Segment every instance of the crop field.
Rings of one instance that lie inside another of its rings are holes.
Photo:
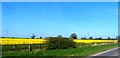
[[[19,39],[11,39],[13,38],[9,39],[10,38],[6,39],[8,38],[3,39],[5,38],[0,38],[1,43],[0,41],[0,43],[3,45],[13,45],[26,44],[42,44],[46,43],[47,40],[43,39],[21,39],[23,38]],[[115,43],[119,41],[117,40],[82,40],[76,39],[78,40],[73,40],[74,42],[79,43]]]
[[[43,44],[47,41],[43,39],[0,39],[1,40],[1,44],[4,45],[12,45],[25,44]]]
[[[0,41],[2,42],[0,42],[2,46],[2,52],[3,50],[2,55],[5,56],[10,56],[14,55],[14,56],[18,55],[19,56],[26,55],[31,56],[29,55],[37,56],[35,55],[42,56],[48,56],[48,55],[52,56],[59,55],[57,56],[65,55],[69,56],[70,55],[75,55],[80,56],[78,55],[84,56],[95,53],[105,50],[112,48],[117,47],[117,44],[118,40],[83,40],[79,39],[73,40],[76,44],[74,44],[78,47],[76,48],[60,49],[62,51],[59,51],[59,49],[55,50],[52,51],[54,51],[51,55],[51,52],[49,52],[53,50],[45,50],[43,50],[47,47],[45,43],[49,40],[45,39],[32,39],[18,38],[20,39],[14,38],[0,38]],[[29,51],[29,44],[31,44],[32,51]],[[94,50],[97,48],[99,50],[95,52],[96,51],[91,51]],[[65,50],[67,54],[64,54],[64,52]],[[88,52],[85,52],[85,50],[88,50]],[[103,43],[107,43],[108,44],[103,44]],[[78,52],[75,52],[76,51],[78,50]],[[30,53],[35,52],[32,54]],[[75,53],[73,53],[74,51]],[[104,49],[101,49],[102,48]],[[73,52],[70,52],[71,51]],[[26,52],[28,53],[25,53]]]
[[[115,43],[119,41],[117,40],[74,40],[74,42],[79,43]]]

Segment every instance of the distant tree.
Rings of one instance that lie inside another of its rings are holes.
[[[120,41],[120,36],[117,36],[116,38],[118,41],[119,43]]]
[[[88,39],[86,37],[82,37],[81,39]]]
[[[4,38],[6,37],[1,37]]]
[[[30,52],[31,50],[32,52],[32,47],[30,43],[28,47]],[[35,34],[32,34],[31,38],[34,39],[35,38]]]
[[[106,39],[110,40],[112,38],[109,37]]]
[[[74,33],[72,34],[71,34],[70,38],[73,39],[77,39],[77,35],[78,34]]]
[[[41,39],[42,39],[41,35],[40,38]]]
[[[89,39],[93,39],[93,37],[89,37]]]
[[[14,38],[16,37],[12,37],[10,38]],[[9,38],[8,36],[7,38]]]
[[[57,38],[62,38],[62,35],[58,35]]]
[[[35,35],[33,33],[31,37],[33,40],[35,37]]]
[[[103,38],[101,37],[97,38],[93,38],[96,40],[101,40]]]
[[[80,39],[85,39],[83,37]]]
[[[87,39],[85,36],[84,39]]]
[[[111,38],[111,40],[115,39],[116,38]]]
[[[97,38],[100,40],[103,38],[101,37]]]

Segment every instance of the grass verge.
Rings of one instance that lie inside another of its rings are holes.
[[[75,48],[63,49],[49,50],[39,50],[39,49],[31,51],[24,50],[18,51],[6,51],[4,52],[3,50],[2,56],[87,56],[100,52],[110,49],[117,47],[118,47],[118,44],[108,44],[104,45],[98,46],[93,46],[81,47]]]

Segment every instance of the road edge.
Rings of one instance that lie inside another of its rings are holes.
[[[115,47],[117,48],[113,48],[102,52],[100,52],[89,56],[93,56],[91,57],[96,56],[97,56],[101,54],[106,53],[113,50],[120,48],[120,47]]]

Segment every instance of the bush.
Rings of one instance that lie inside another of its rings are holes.
[[[48,38],[48,40],[46,44],[47,44],[47,49],[51,49],[49,50],[54,49],[66,49],[70,47],[75,48],[76,48],[75,43],[74,41],[73,43],[73,40],[65,38]]]
[[[118,40],[118,43],[120,43],[120,40]]]

